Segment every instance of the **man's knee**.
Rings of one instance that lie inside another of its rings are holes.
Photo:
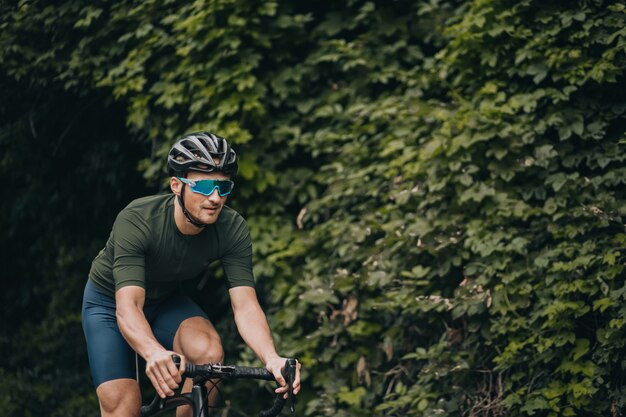
[[[195,363],[222,363],[224,359],[224,353],[220,338],[208,337],[202,335],[186,341],[184,344],[183,352],[189,361]]]
[[[135,417],[140,415],[141,400],[141,396],[137,382],[130,379],[119,379],[105,382],[99,385],[97,389],[97,393],[100,405],[102,416],[130,416]]]
[[[202,318],[195,318],[184,321],[180,327],[176,337],[180,350],[190,362],[197,363],[221,363],[224,359],[224,353],[220,337],[210,321]]]

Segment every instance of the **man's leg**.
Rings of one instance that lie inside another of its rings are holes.
[[[136,417],[140,415],[141,398],[138,384],[136,380],[135,354],[123,337],[117,326],[115,300],[98,289],[92,282],[88,280],[83,299],[82,322],[86,340],[90,367],[94,384],[100,404],[102,416],[110,417],[115,416]]]
[[[138,383],[133,379],[117,379],[101,383],[96,390],[99,401],[101,413],[102,417],[140,417],[141,395]]]
[[[201,317],[191,317],[182,322],[174,338],[174,350],[179,351],[191,362],[199,364],[212,363],[222,363],[224,356],[221,339],[212,323],[208,319]]]
[[[224,359],[224,354],[220,337],[211,322],[207,319],[203,317],[191,317],[181,323],[174,339],[174,351],[179,352],[184,355],[189,362],[198,364],[215,363],[222,363]],[[206,386],[209,391],[209,407],[214,406],[217,400],[217,391],[213,382],[209,381]],[[191,416],[191,411],[190,407],[178,408],[177,417],[187,417]],[[191,389],[192,383],[192,379],[186,379],[184,388],[187,392]]]
[[[211,362],[223,362],[223,350],[220,337],[214,327],[200,307],[188,297],[182,296],[176,296],[158,305],[149,315],[153,331],[158,341],[166,348],[182,354],[189,362],[202,364]],[[191,408],[187,407],[179,407],[177,417],[191,416]],[[211,389],[212,385],[208,382],[207,387],[211,392],[210,399],[215,399],[217,395],[216,389]],[[192,380],[188,379],[183,386],[184,392],[190,392]],[[210,405],[214,404],[213,400]]]

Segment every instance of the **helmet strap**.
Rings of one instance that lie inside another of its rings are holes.
[[[182,194],[178,195],[178,200],[184,215],[190,223],[199,228],[203,228],[207,226],[207,224],[201,222],[189,213],[186,208],[184,202],[184,197],[185,185],[187,185],[183,183],[182,186],[181,193]]]

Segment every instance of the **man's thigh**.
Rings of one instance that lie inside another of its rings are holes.
[[[82,322],[86,340],[90,367],[95,388],[105,382],[117,379],[136,379],[136,371],[135,353],[123,337],[117,324],[115,305],[115,300],[98,289],[92,282],[88,281],[84,293],[82,313]]]

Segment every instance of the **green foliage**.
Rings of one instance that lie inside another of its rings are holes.
[[[149,184],[158,184],[164,177],[163,159],[174,137],[194,129],[216,130],[235,142],[241,158],[241,176],[232,205],[246,216],[255,240],[256,275],[282,353],[298,355],[304,365],[304,387],[299,405],[306,415],[499,416],[619,416],[624,408],[623,380],[626,315],[624,188],[626,178],[624,72],[626,65],[626,7],[618,1],[542,2],[526,0],[355,2],[308,3],[243,1],[145,2],[98,5],[73,0],[50,7],[33,1],[0,6],[1,83],[30,91],[56,92],[123,105],[128,132],[153,146],[138,166]],[[87,251],[74,252],[79,243],[61,236],[60,266],[45,282],[52,282]],[[3,123],[3,130],[22,138],[28,137],[28,107],[18,112],[21,128]],[[9,147],[2,161],[3,172],[13,172],[19,152]],[[58,401],[78,415],[87,399]],[[14,364],[2,373],[26,382],[29,378]],[[16,220],[23,213],[8,202],[6,208]],[[8,397],[0,392],[0,406],[11,407]],[[66,323],[78,323],[65,307]],[[107,158],[120,158],[125,152],[120,148]],[[50,299],[49,312],[62,308]],[[249,351],[242,353],[242,360],[252,361]],[[90,153],[103,151],[96,141]],[[13,294],[28,294],[16,286]],[[10,97],[21,99],[14,87]]]

